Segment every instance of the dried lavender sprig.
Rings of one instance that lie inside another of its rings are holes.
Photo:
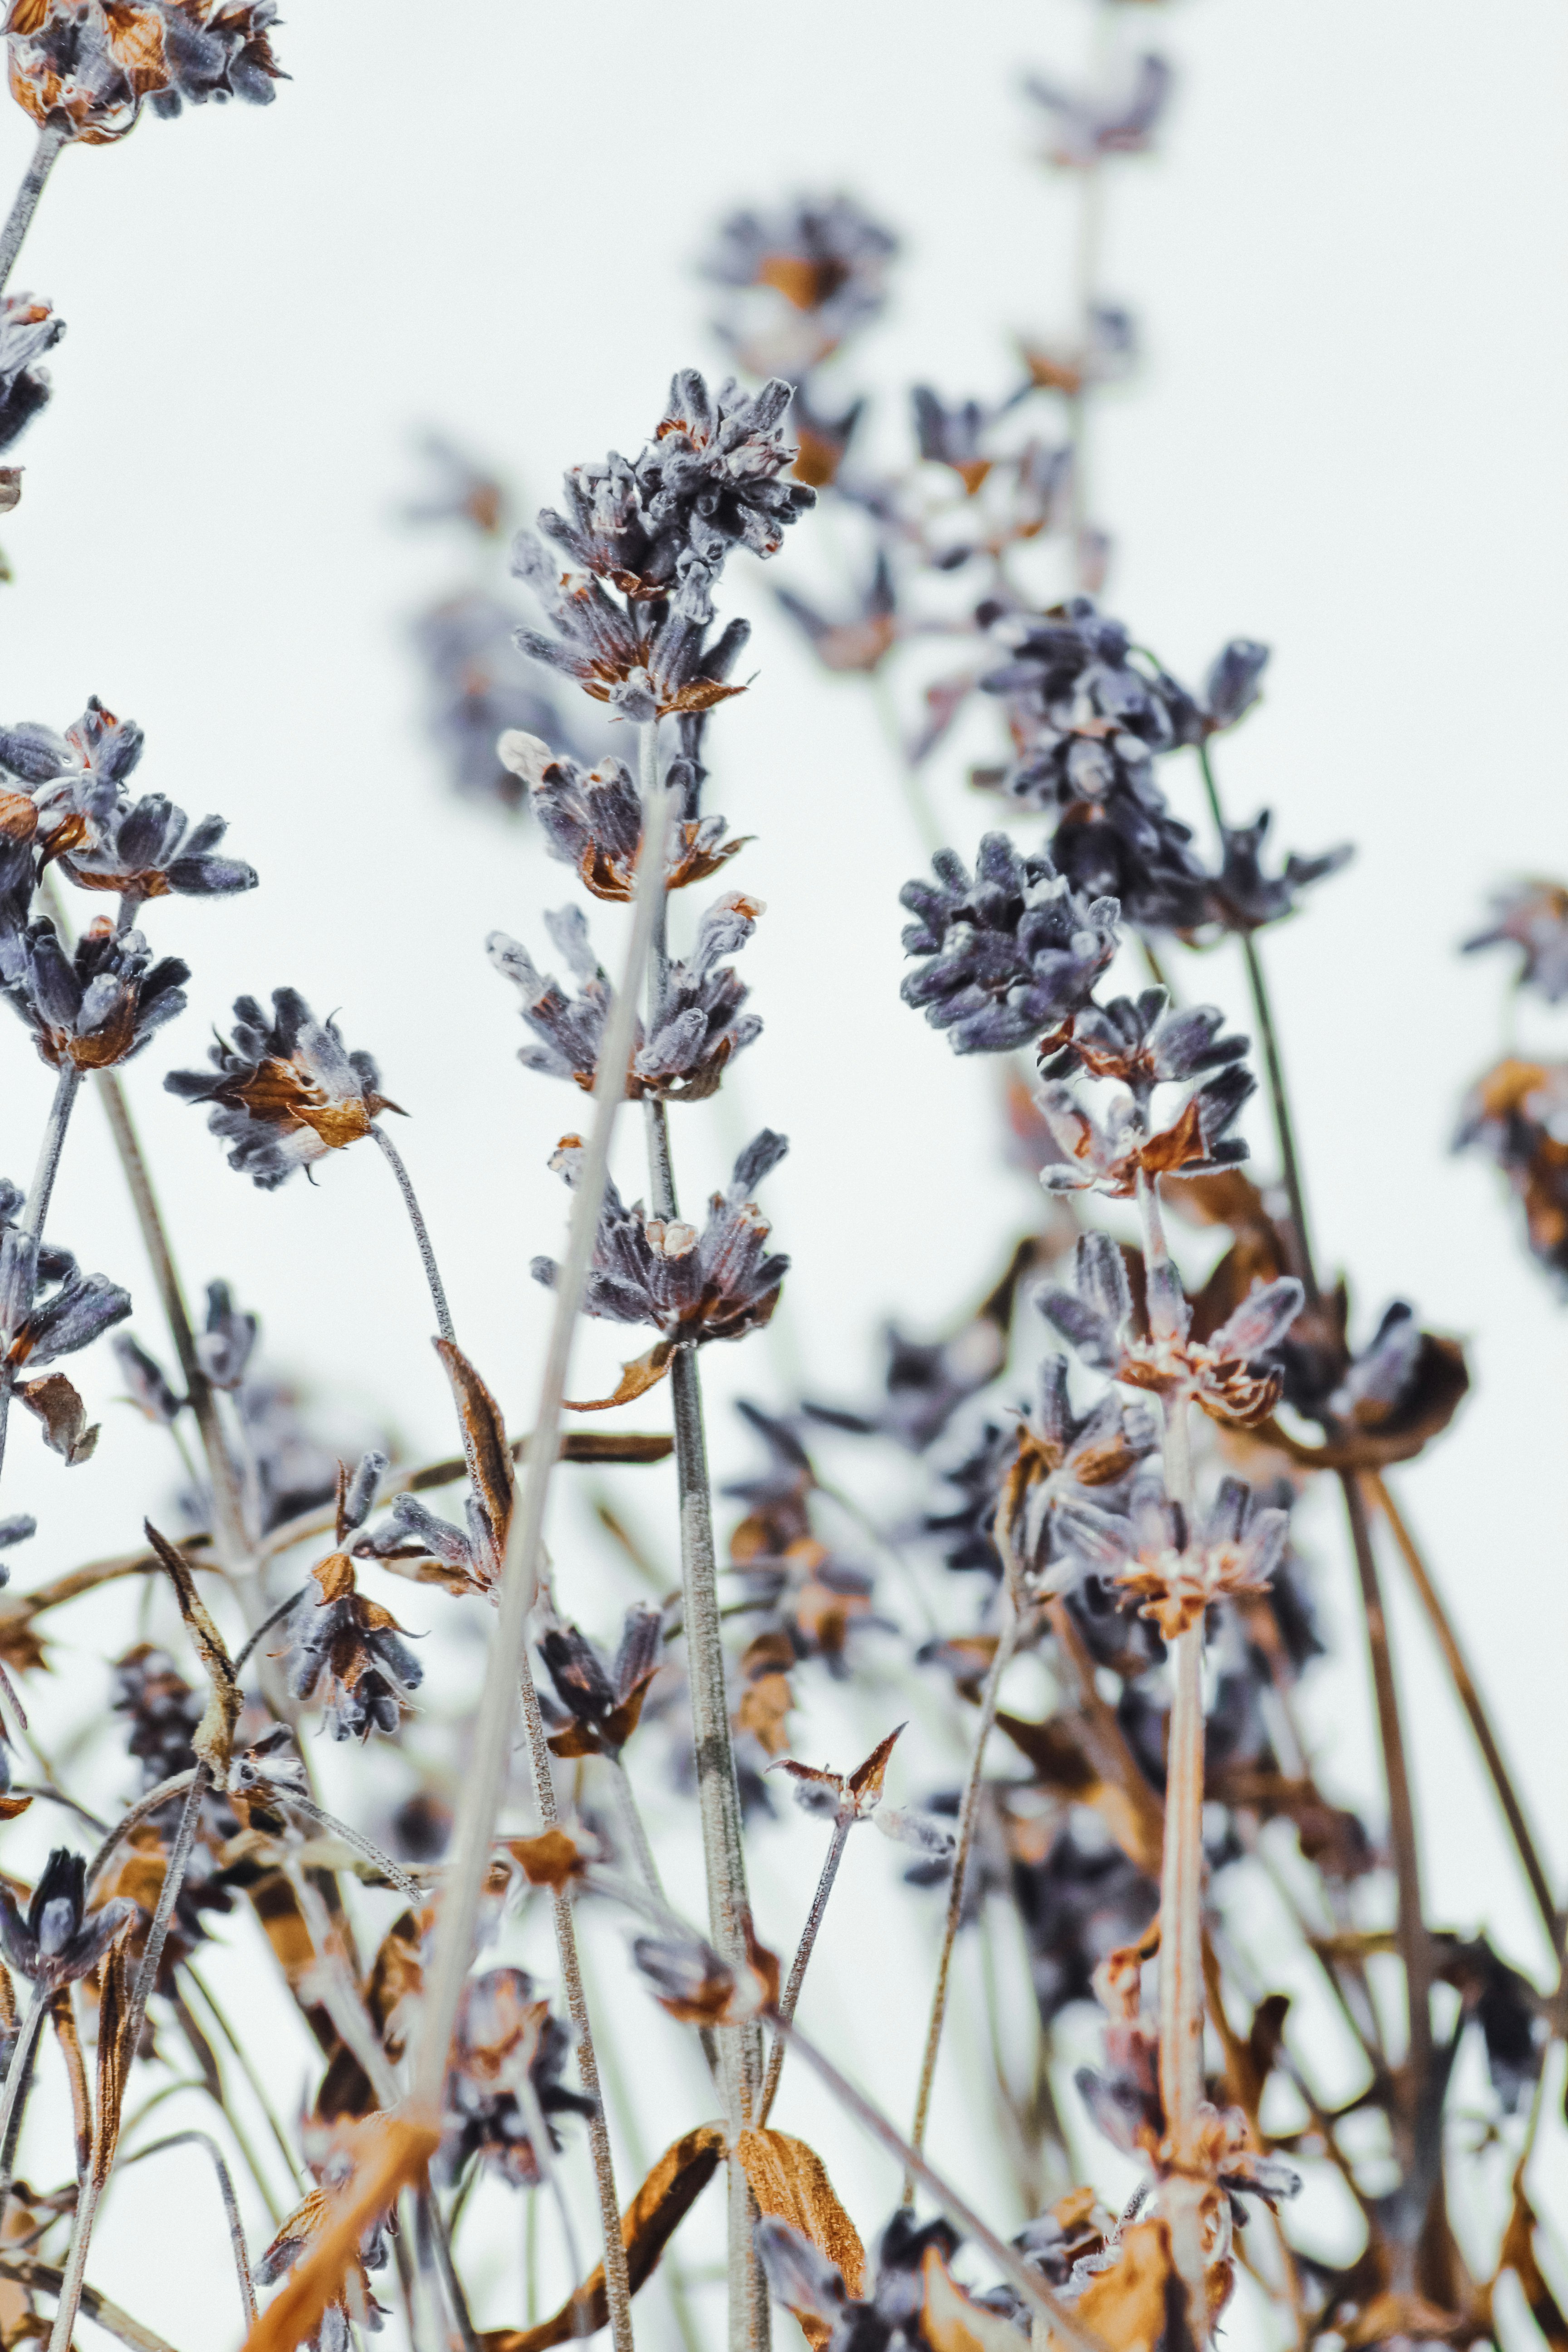
[[[0,292],[3,292],[56,159],[68,140],[66,131],[45,125],[39,131],[34,152],[0,235]]]
[[[511,1732],[535,1588],[537,1563],[573,1339],[595,1239],[616,1118],[624,1094],[637,1003],[663,890],[663,867],[673,796],[662,790],[647,810],[638,862],[631,940],[605,1034],[595,1090],[595,1112],[581,1177],[574,1192],[566,1258],[556,1288],[556,1307],[522,1486],[509,1526],[498,1623],[489,1646],[471,1766],[458,1822],[455,1863],[439,1907],[414,2078],[413,2101],[428,2113],[439,2114],[448,2051],[474,1941],[480,1890],[509,1769]],[[616,2352],[631,2345],[629,2297],[611,2305]],[[607,2291],[620,2237],[618,2218],[605,2245]]]
[[[670,1373],[678,1480],[683,1603],[697,1784],[711,1937],[721,1957],[732,1967],[744,1966],[751,1923],[739,1788],[732,1752],[700,1381],[694,1347],[677,1349]],[[769,2311],[752,2244],[752,2200],[742,2166],[732,2158],[729,2166],[728,2315],[731,2352],[746,2352],[766,2342]],[[757,2111],[763,2069],[760,2030],[749,2023],[717,2036],[721,2084],[731,2137],[751,2125]],[[653,1215],[672,1221],[679,1212],[665,1103],[650,1096],[644,1100]],[[639,727],[639,763],[646,845],[661,791],[657,716]],[[648,975],[650,1034],[656,1034],[663,1013],[668,962],[663,942],[668,898],[661,889]]]

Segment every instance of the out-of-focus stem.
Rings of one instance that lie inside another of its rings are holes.
[[[551,1475],[553,1470],[572,1343],[597,1231],[616,1117],[625,1093],[637,1005],[663,888],[664,845],[669,820],[669,795],[661,790],[646,815],[630,941],[616,998],[605,1024],[595,1091],[595,1115],[573,1205],[566,1257],[557,1286],[555,1311],[521,1490],[511,1515],[500,1581],[500,1606],[490,1643],[471,1763],[457,1827],[454,1861],[439,1909],[415,2074],[413,2101],[427,2114],[439,2114],[448,2049],[473,1946],[480,1893],[509,1769],[513,1724]]]
[[[455,1331],[430,1235],[411,1180],[402,1158],[384,1129],[373,1122],[371,1130],[397,1182],[410,1220],[430,1292],[440,1336],[447,1341],[455,1340]]]
[[[1423,2146],[1429,2136],[1420,2126],[1421,2094],[1431,2080],[1433,2050],[1430,2018],[1431,1950],[1424,1919],[1414,1810],[1381,1587],[1359,1475],[1349,1470],[1340,1474],[1351,1530],[1365,1616],[1369,1656],[1388,1790],[1390,1826],[1397,1888],[1397,1937],[1406,1980],[1409,2036],[1407,2067],[1415,2089],[1413,2162],[1423,2171],[1439,2163],[1442,2150]]]
[[[737,1970],[745,1969],[751,1926],[739,1790],[733,1758],[717,1587],[711,1507],[700,1377],[694,1348],[681,1347],[675,1351],[670,1376],[678,1481],[685,1632],[699,1803],[712,1941],[723,1959]],[[768,2312],[752,2243],[752,2200],[742,2169],[734,2158],[730,2161],[729,2321],[731,2352],[752,2352],[765,2340]],[[750,2024],[721,2029],[717,2036],[729,2128],[732,2137],[755,2117],[762,2074],[760,2030]],[[650,1195],[654,1215],[668,1221],[679,1213],[665,1105],[650,1096],[645,1102]],[[652,830],[652,810],[663,801],[657,719],[640,728],[640,776],[646,845]],[[651,1035],[659,1023],[667,987],[662,872],[648,975],[648,1029]]]
[[[665,1898],[661,1880],[623,1755],[619,1753],[605,1758],[625,1835],[639,1872],[651,1895],[661,1901]]]
[[[62,130],[47,125],[39,131],[34,152],[0,235],[0,291],[4,290],[55,161],[68,142],[68,134]]]
[[[41,1241],[70,1117],[81,1084],[82,1072],[68,1060],[60,1067],[40,1146],[33,1180],[20,1223],[20,1234],[35,1243]],[[13,1377],[8,1370],[0,1370],[0,1468],[4,1463]],[[32,1306],[32,1285],[15,1302],[23,1314]]]
[[[1406,1523],[1380,1474],[1371,1473],[1365,1482],[1371,1496],[1384,1515],[1447,1664],[1458,1695],[1479,1748],[1553,1949],[1558,1946],[1560,1925],[1554,1899],[1520,1798],[1492,1729],[1489,1715],[1451,1621]]]
[[[787,2021],[793,2019],[806,1970],[854,1820],[852,1812],[837,1818],[808,1915],[778,2006],[780,2014]],[[775,2032],[758,2111],[758,2128],[765,2127],[777,2090],[785,2050],[784,2037]]]

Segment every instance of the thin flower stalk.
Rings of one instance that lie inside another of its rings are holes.
[[[663,892],[663,856],[672,797],[664,790],[648,808],[637,867],[631,939],[595,1080],[595,1115],[581,1179],[574,1198],[569,1236],[522,1486],[509,1528],[498,1622],[490,1643],[470,1768],[455,1836],[455,1856],[439,1909],[414,2077],[413,2102],[426,2113],[439,2113],[448,2051],[473,1946],[480,1892],[509,1772],[512,1729],[535,1591],[538,1559],[576,1318],[592,1257],[616,1114],[624,1096],[637,1003]],[[616,2352],[630,2345],[629,2303],[614,2317]],[[614,2243],[606,2243],[607,2266],[615,2265]]]
[[[406,1167],[388,1135],[377,1121],[372,1123],[371,1131],[395,1179],[406,1208],[431,1295],[440,1337],[449,1342],[455,1339],[454,1327],[429,1233]]]
[[[47,125],[40,129],[33,153],[0,235],[0,293],[4,290],[53,166],[68,140],[63,130]]]
[[[133,2352],[174,2352],[163,2338],[136,2320],[92,2287],[84,2285],[78,2290],[81,2313]],[[63,2276],[59,2268],[26,2253],[0,2255],[0,2275],[28,2289],[57,2296],[63,2289]]]
[[[984,1685],[960,1807],[954,1857],[935,1981],[916,2094],[910,2144],[917,2154],[923,2148],[947,2005],[952,1958],[963,1912],[967,1871],[978,1815],[984,1758],[996,1716],[1002,1680],[1016,1651],[1020,1630],[1019,1611],[1014,1580],[1010,1576],[1004,1620]],[[1005,1489],[998,1516],[998,1532],[1005,1546],[1009,1540],[1003,1525],[1012,1499]],[[912,2168],[906,2169],[904,2202],[911,2200],[916,2175]]]
[[[780,2016],[787,2022],[793,2020],[805,1975],[854,1821],[850,1816],[837,1818],[807,1917],[778,2004]],[[758,2112],[758,2127],[765,2127],[778,2088],[785,2050],[784,2036],[774,2033]]]
[[[732,1968],[744,1965],[751,1927],[740,1797],[731,1742],[700,1379],[695,1347],[682,1347],[675,1354],[670,1375],[678,1479],[683,1602],[697,1783],[711,1933],[716,1949]],[[729,2313],[731,2352],[757,2346],[765,2337],[768,2307],[752,2248],[753,2201],[740,2164],[731,2160],[729,2172]],[[750,2126],[758,2111],[762,2071],[761,2032],[751,2024],[720,2031],[718,2045],[727,2117],[732,2137]],[[665,1103],[650,1095],[645,1101],[650,1198],[655,1217],[673,1221],[679,1206]],[[664,789],[660,772],[658,718],[638,729],[644,845],[650,837]],[[668,898],[661,890],[647,976],[650,1034],[657,1031],[664,1009],[668,966],[665,934]]]
[[[616,2352],[623,2352],[632,2342],[631,2290],[622,2234],[616,2179],[571,1896],[565,1886],[552,1888],[552,1920],[569,2015],[575,2030],[578,2070],[585,2095],[595,2103],[587,2125],[605,2253],[606,2291]],[[559,1823],[551,1759],[530,1654],[525,1646],[521,1662],[520,1688],[537,1811],[542,1830],[549,1830]],[[542,2165],[551,2154],[547,2130],[537,2142]]]

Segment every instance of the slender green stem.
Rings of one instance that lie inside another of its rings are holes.
[[[56,159],[68,142],[68,134],[63,129],[47,124],[39,131],[33,155],[0,235],[0,292],[5,288]]]

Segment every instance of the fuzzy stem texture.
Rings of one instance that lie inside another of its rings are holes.
[[[793,2019],[805,1974],[855,1817],[851,1814],[837,1819],[807,1917],[778,2006],[780,2016],[787,2022]],[[774,2033],[758,2114],[759,2129],[766,2126],[778,2086],[785,2049],[784,2036]]]
[[[371,1130],[398,1184],[411,1223],[430,1293],[441,1338],[449,1342],[455,1341],[455,1330],[429,1233],[406,1167],[387,1133],[373,1121]]]
[[[68,142],[67,132],[47,125],[39,131],[34,152],[0,236],[0,291],[4,290],[55,161]]]

